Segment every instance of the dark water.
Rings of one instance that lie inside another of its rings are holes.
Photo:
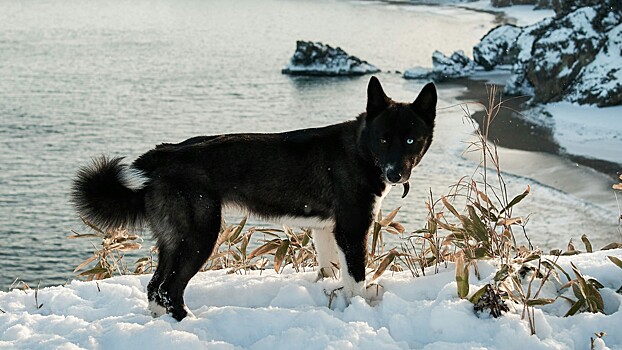
[[[62,283],[71,278],[73,268],[93,250],[88,241],[66,240],[71,230],[86,232],[68,203],[68,189],[76,169],[94,155],[104,154],[133,158],[161,142],[177,142],[194,135],[244,131],[272,132],[339,122],[354,117],[364,109],[367,78],[293,78],[279,74],[299,39],[321,41],[340,47],[386,70],[403,70],[414,65],[430,66],[431,53],[436,49],[446,52],[470,48],[491,27],[495,18],[491,15],[441,7],[396,6],[373,2],[321,1],[191,1],[79,1],[0,2],[0,288],[4,289],[17,278],[44,285]],[[430,187],[438,194],[445,193],[448,186],[474,169],[473,165],[459,156],[471,127],[464,122],[460,108],[439,111],[437,140],[414,176],[410,196],[401,201],[397,190],[384,202],[386,211],[402,204],[401,221],[413,230],[422,227],[426,211],[423,203]],[[603,215],[599,208],[544,187],[540,199],[534,199],[529,208],[534,211],[571,202],[573,207],[563,211],[570,219],[560,220],[562,209],[532,226],[543,245],[561,242],[559,228],[576,227]],[[386,91],[399,100],[412,100],[424,82],[405,81],[397,73],[380,73]],[[441,107],[453,104],[458,88],[441,90]],[[508,182],[520,190],[529,180],[514,178]]]

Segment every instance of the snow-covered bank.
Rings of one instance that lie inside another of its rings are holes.
[[[594,159],[600,159],[615,163],[622,164],[622,125],[621,121],[622,111],[622,106],[598,108],[593,106],[581,106],[569,103],[554,103],[528,110],[525,114],[529,119],[551,127],[555,139],[566,153]]]
[[[349,307],[338,300],[333,310],[327,307],[329,299],[325,291],[338,287],[336,280],[325,280],[314,284],[315,272],[275,274],[270,271],[245,275],[229,275],[222,271],[200,273],[191,281],[186,297],[189,307],[196,316],[178,323],[168,316],[152,319],[147,310],[145,287],[150,276],[125,276],[97,282],[73,282],[67,286],[44,288],[38,292],[15,290],[8,293],[0,292],[0,348],[23,349],[63,348],[68,349],[108,349],[117,348],[154,349],[169,348],[198,349],[207,347],[221,349],[290,349],[294,346],[307,349],[343,348],[390,349],[422,348],[427,349],[468,349],[477,348],[500,349],[587,349],[594,333],[605,332],[604,343],[611,349],[622,349],[622,334],[618,331],[622,320],[622,295],[615,292],[622,284],[622,270],[609,261],[608,256],[622,257],[622,249],[559,258],[558,264],[569,272],[571,260],[585,276],[595,278],[605,286],[600,291],[604,299],[605,314],[582,313],[563,318],[571,303],[560,298],[554,303],[535,310],[536,335],[531,336],[527,321],[520,319],[521,309],[510,304],[510,311],[497,319],[484,315],[475,315],[471,302],[457,298],[453,264],[434,275],[429,271],[428,277],[413,278],[409,273],[386,274],[378,281],[386,288],[382,300],[375,306],[370,306],[362,298],[355,298]],[[496,270],[493,262],[480,262],[481,281],[471,274],[471,294],[492,279]],[[556,291],[545,288],[543,292],[547,298]],[[565,296],[573,297],[571,290],[566,290]]]

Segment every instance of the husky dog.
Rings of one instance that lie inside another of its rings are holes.
[[[321,274],[329,277],[334,266],[340,267],[345,298],[364,295],[367,239],[369,229],[384,197],[392,185],[402,184],[406,196],[411,170],[419,163],[431,144],[437,99],[436,87],[427,83],[413,103],[398,103],[386,96],[378,79],[373,76],[368,83],[366,111],[353,120],[329,126],[278,133],[231,134],[195,137],[177,144],[162,144],[142,155],[130,165],[122,164],[122,158],[101,157],[79,170],[72,188],[72,201],[80,216],[103,229],[139,227],[146,224],[151,230],[159,248],[159,264],[147,287],[150,310],[155,317],[167,312],[180,321],[189,314],[183,299],[185,287],[209,257],[217,240],[224,208],[238,208],[258,218],[311,229]]]

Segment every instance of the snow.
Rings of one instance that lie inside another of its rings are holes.
[[[622,24],[619,24],[609,32],[608,39],[606,43],[600,50],[593,61],[583,68],[577,80],[579,82],[572,86],[568,98],[571,101],[578,101],[585,100],[589,95],[594,96],[599,100],[606,100],[608,95],[622,94],[622,71],[620,64],[622,49]]]
[[[208,347],[219,349],[290,349],[295,346],[307,349],[405,349],[412,348],[435,349],[470,349],[475,348],[538,349],[588,348],[594,333],[605,331],[604,344],[610,348],[622,348],[622,335],[618,328],[622,321],[622,295],[615,293],[622,283],[622,270],[608,260],[607,255],[622,258],[622,250],[611,250],[559,258],[558,264],[571,274],[570,261],[574,262],[585,277],[596,279],[606,287],[600,290],[605,303],[605,314],[580,313],[567,318],[562,317],[571,304],[561,298],[552,304],[535,309],[536,335],[531,337],[527,320],[521,320],[521,307],[510,303],[510,311],[496,320],[486,314],[475,315],[471,302],[457,298],[453,264],[435,274],[430,268],[425,277],[413,278],[409,272],[386,274],[378,280],[385,290],[381,300],[370,305],[357,296],[347,307],[341,298],[329,309],[327,292],[338,287],[338,280],[330,279],[314,282],[316,271],[296,273],[289,269],[279,276],[272,271],[252,272],[244,275],[228,274],[223,270],[199,273],[191,282],[186,294],[187,303],[195,316],[177,322],[169,316],[153,319],[148,313],[145,289],[150,276],[123,276],[96,282],[72,282],[65,286],[50,287],[39,290],[36,299],[34,290],[0,292],[0,308],[6,313],[0,313],[0,348],[23,349],[97,349],[120,348],[152,349],[171,348],[196,349]],[[471,272],[471,294],[493,279],[497,264],[493,261],[479,262],[480,281]],[[555,287],[543,288],[544,296],[550,297],[555,291]],[[573,297],[571,290],[566,290],[565,296]]]
[[[522,29],[512,25],[503,25],[492,30],[484,37],[480,43],[474,46],[473,50],[474,60],[483,66],[487,69],[491,69],[500,64],[512,64],[513,62],[504,61],[504,58],[508,57],[508,51],[513,48],[518,37],[522,33]]]
[[[622,111],[622,106],[608,107],[599,108],[594,106],[579,105],[565,102],[551,103],[523,113],[532,120],[552,127],[554,137],[558,144],[565,149],[566,153],[583,156],[589,158],[600,159],[622,164],[622,125],[621,121]]]
[[[533,57],[542,57],[541,64],[536,63],[535,67],[535,71],[549,71],[559,66],[563,56],[571,56],[576,55],[587,48],[597,48],[601,35],[593,27],[593,21],[597,14],[593,7],[586,7],[575,11],[562,19],[573,26],[562,26],[551,28],[543,34],[529,51]],[[572,67],[577,66],[578,62],[572,65]],[[582,46],[577,48],[577,44]]]

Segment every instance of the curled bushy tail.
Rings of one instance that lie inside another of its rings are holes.
[[[92,160],[93,162],[79,170],[72,186],[71,199],[79,215],[85,220],[104,230],[114,229],[122,227],[127,228],[140,227],[143,223],[145,218],[144,187],[148,179],[141,172],[121,163],[122,158],[108,158],[104,156]]]

